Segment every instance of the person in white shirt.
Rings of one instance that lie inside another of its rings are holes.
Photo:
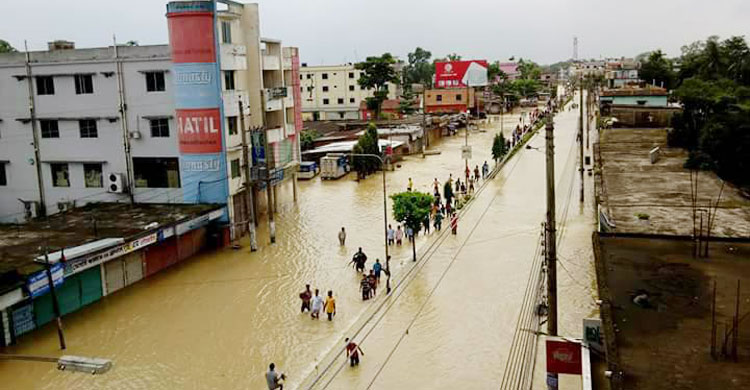
[[[283,385],[282,381],[287,377],[282,373],[280,374],[275,371],[275,365],[276,364],[272,363],[269,365],[269,369],[266,374],[267,385],[269,390],[283,390]]]
[[[314,319],[319,319],[319,315],[323,308],[324,301],[323,299],[319,294],[319,290],[317,289],[315,290],[315,294],[313,297],[311,301],[312,306],[311,313],[311,317]]]
[[[338,238],[341,246],[343,246],[345,245],[346,235],[345,228],[343,227],[342,226],[341,230],[338,235]]]
[[[387,235],[387,239],[388,245],[393,245],[395,242],[395,231],[390,224],[389,226],[388,224]]]

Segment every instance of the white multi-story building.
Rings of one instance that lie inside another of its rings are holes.
[[[222,148],[226,165],[205,164],[187,159],[180,149],[181,127],[177,118],[176,64],[169,45],[135,46],[77,49],[70,42],[52,42],[48,51],[0,54],[0,222],[22,221],[32,216],[49,213],[95,201],[161,203],[202,202],[201,192],[206,193],[214,186],[225,186],[226,198],[211,201],[227,203],[230,221],[247,221],[248,211],[245,196],[241,124],[247,129],[247,141],[252,148],[274,172],[273,188],[290,178],[296,189],[296,168],[300,155],[297,134],[302,125],[299,109],[298,76],[299,60],[297,48],[282,48],[280,41],[260,37],[258,5],[225,1],[216,11],[217,56],[220,64],[221,108],[223,125]],[[194,171],[214,171],[221,166],[226,166],[226,172],[218,172],[214,182],[196,182]],[[254,196],[265,190],[265,182],[253,184]],[[180,73],[181,83],[193,80]],[[240,118],[240,101],[245,115]],[[251,200],[258,207],[258,195]],[[208,0],[204,6],[213,7]]]
[[[170,51],[167,45],[145,46],[125,46],[85,49],[57,49],[72,46],[52,42],[48,51],[24,53],[8,53],[0,55],[0,221],[22,221],[29,216],[47,213],[93,201],[128,201],[131,195],[138,202],[178,202],[182,200],[173,105]]]
[[[373,90],[361,88],[358,82],[362,71],[356,69],[352,63],[342,65],[304,66],[300,67],[300,87],[303,116],[304,120],[329,120],[360,119],[360,104],[368,97],[373,96]],[[397,86],[388,83],[388,99],[395,99],[398,95]]]

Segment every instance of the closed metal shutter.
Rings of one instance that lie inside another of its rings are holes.
[[[30,301],[13,308],[12,313],[13,331],[16,337],[26,333],[36,328],[34,307],[31,301]]]
[[[125,276],[126,284],[129,285],[135,283],[143,278],[143,266],[142,251],[137,251],[126,256],[124,260]]]
[[[85,306],[102,298],[102,284],[100,267],[93,267],[79,274],[79,278],[81,295],[81,306]]]
[[[104,270],[105,268],[105,278],[107,286],[108,295],[124,287],[125,285],[125,275],[123,267],[123,259],[116,259],[105,263]]]

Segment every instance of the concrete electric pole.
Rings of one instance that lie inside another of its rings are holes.
[[[580,96],[579,97],[579,130],[578,134],[579,148],[579,157],[580,185],[580,202],[584,202],[584,167],[583,144],[583,131],[584,111],[583,88],[583,81],[584,79],[582,75],[580,79],[579,92]]]
[[[555,218],[556,210],[555,200],[554,153],[554,148],[553,131],[554,129],[552,112],[547,116],[546,127],[546,192],[547,208],[545,228],[545,258],[547,266],[547,283],[548,317],[547,322],[548,328],[547,332],[549,336],[557,336],[557,298],[556,275],[556,222]],[[547,373],[548,383],[557,383],[557,373]],[[550,382],[550,376],[555,377]]]
[[[255,225],[255,212],[252,199],[252,190],[250,168],[250,155],[247,140],[247,130],[245,126],[244,115],[244,109],[242,100],[240,96],[239,103],[239,110],[240,130],[241,134],[243,159],[245,195],[243,199],[243,203],[245,212],[245,220],[249,234],[251,251],[257,251],[257,243]]]

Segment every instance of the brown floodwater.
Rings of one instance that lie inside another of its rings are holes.
[[[0,389],[265,389],[264,372],[271,361],[288,375],[287,388],[306,388],[320,372],[324,375],[315,388],[355,389],[366,388],[498,388],[544,213],[544,154],[535,150],[521,150],[472,202],[459,222],[458,235],[420,235],[417,240],[418,253],[425,258],[414,269],[409,246],[391,248],[394,292],[386,303],[382,286],[375,301],[361,302],[356,271],[346,265],[358,246],[372,259],[384,257],[382,183],[379,174],[357,183],[351,175],[336,181],[300,181],[298,201],[293,203],[290,184],[280,190],[276,245],[269,245],[265,221],[258,230],[261,248],[252,255],[247,247],[204,253],[118,292],[64,318],[68,349],[65,354],[112,358],[115,367],[105,375],[93,376],[57,371],[53,364],[0,361]],[[574,147],[577,115],[566,111],[556,117],[556,153],[559,216],[565,202],[571,205],[560,226],[567,226],[558,251],[570,274],[559,270],[561,333],[580,338],[581,319],[594,311],[590,238],[593,217],[590,199],[581,207],[578,201],[576,172]],[[464,168],[460,147],[464,142],[463,132],[456,137],[445,137],[433,144],[439,155],[409,157],[394,171],[386,172],[388,194],[405,190],[410,176],[417,190],[431,192],[434,177],[443,183],[451,172],[457,178]],[[299,313],[299,294],[307,282],[322,292],[333,289],[339,310],[333,322],[312,319]],[[20,345],[1,350],[6,353],[60,356],[55,328],[50,324],[20,339]],[[473,147],[472,166],[491,161],[491,142],[500,122],[495,120],[487,131],[470,133],[469,142]],[[356,339],[366,353],[359,368],[341,367],[342,358],[331,360],[343,346],[343,338],[363,328]],[[346,247],[339,247],[336,235],[342,225],[348,232]],[[518,113],[504,116],[506,135],[518,120]],[[529,142],[543,148],[543,138],[538,135]]]

